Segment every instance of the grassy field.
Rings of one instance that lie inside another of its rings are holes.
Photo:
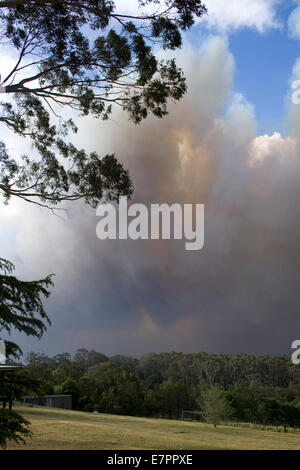
[[[291,432],[285,433],[272,430],[259,430],[243,426],[220,426],[215,429],[210,425],[196,423],[168,420],[127,417],[103,414],[95,415],[86,413],[38,407],[17,406],[13,408],[32,423],[31,429],[34,434],[32,439],[27,440],[26,445],[9,444],[8,449],[29,450],[106,450],[139,450],[143,449],[174,450],[185,450],[207,449],[211,450],[224,449],[275,449],[300,449],[300,434]]]

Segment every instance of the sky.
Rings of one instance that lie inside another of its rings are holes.
[[[20,344],[24,351],[43,351],[51,355],[80,348],[94,349],[108,355],[122,354],[139,356],[146,353],[171,351],[221,353],[290,354],[291,343],[300,336],[299,295],[299,264],[300,148],[299,144],[300,106],[291,102],[291,82],[300,78],[300,2],[284,0],[206,0],[209,14],[184,35],[184,46],[176,54],[177,61],[183,68],[188,81],[188,93],[181,102],[169,107],[170,114],[162,120],[151,118],[136,127],[119,111],[115,111],[112,122],[100,122],[89,118],[78,118],[79,133],[74,137],[74,143],[91,151],[95,150],[102,154],[114,152],[129,170],[135,186],[134,203],[180,203],[205,204],[205,246],[200,252],[185,252],[182,241],[166,240],[100,240],[96,238],[97,212],[81,203],[72,205],[68,219],[63,220],[40,208],[14,201],[0,208],[0,232],[1,256],[15,262],[17,275],[25,279],[37,279],[55,272],[55,286],[49,299],[45,303],[53,324],[39,341],[14,332],[11,338]],[[29,144],[1,131],[11,151],[22,152]],[[119,0],[120,8],[135,10],[134,4]],[[5,64],[9,67],[11,58],[7,56]]]

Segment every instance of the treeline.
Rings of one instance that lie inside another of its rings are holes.
[[[138,416],[180,418],[182,410],[199,410],[204,420],[215,423],[227,419],[268,424],[281,424],[300,426],[300,366],[293,365],[289,357],[252,356],[239,354],[229,355],[209,355],[205,353],[187,354],[175,352],[145,355],[139,359],[120,355],[109,357],[92,350],[80,349],[72,357],[68,352],[53,357],[31,352],[26,356],[26,364],[19,376],[15,390],[16,396],[20,398],[24,394],[73,394],[73,408],[79,410]]]

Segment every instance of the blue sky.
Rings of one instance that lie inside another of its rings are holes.
[[[297,2],[290,0],[283,0],[274,6],[275,17],[280,27],[264,27],[262,33],[253,27],[253,19],[249,20],[249,25],[240,25],[236,24],[230,25],[221,33],[227,36],[230,50],[234,57],[236,68],[234,79],[234,92],[240,93],[254,106],[256,119],[258,123],[257,134],[272,134],[277,131],[286,136],[284,120],[286,113],[286,98],[294,64],[300,56],[300,40],[289,37],[288,28],[288,19],[293,10],[297,7]],[[199,34],[205,36],[201,24],[199,29],[193,38],[199,41]],[[209,25],[208,34],[218,34],[218,29]],[[222,26],[222,18],[219,22]]]
[[[261,34],[249,29],[245,29],[234,34],[229,39],[230,49],[234,56],[236,63],[235,90],[242,93],[255,107],[258,124],[258,134],[271,134],[276,130],[285,135],[283,119],[285,115],[285,98],[288,88],[293,66],[300,55],[300,40],[288,38],[287,23],[288,17],[295,6],[290,7],[280,11],[280,18],[283,24],[282,30],[271,30]]]

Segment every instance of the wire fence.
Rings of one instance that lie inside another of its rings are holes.
[[[290,429],[294,430],[300,430],[300,420],[295,418],[275,417],[259,416],[246,421],[235,419],[231,419],[222,423],[222,424],[227,425],[233,425],[237,426],[242,425],[247,426],[251,425],[258,428],[270,427],[279,428],[283,428],[283,431],[286,432]],[[183,410],[181,413],[181,420],[186,421],[196,422],[200,422],[205,423],[205,419],[203,418],[203,414],[199,411],[193,411]]]

